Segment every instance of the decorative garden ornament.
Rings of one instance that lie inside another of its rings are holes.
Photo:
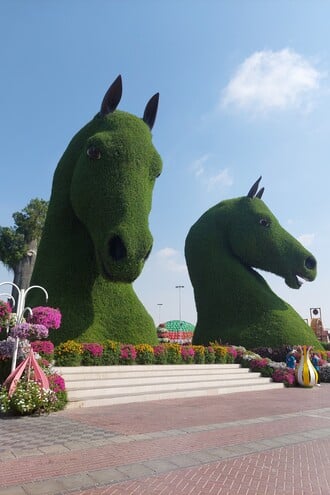
[[[42,388],[48,390],[49,388],[49,381],[46,375],[42,369],[39,365],[34,355],[32,347],[27,357],[20,363],[16,369],[12,370],[11,374],[7,377],[4,383],[4,386],[7,387],[9,397],[11,397],[15,391],[17,387],[17,385],[23,374],[25,372],[27,381],[33,381],[37,383]]]
[[[313,347],[304,345],[302,346],[298,346],[298,350],[300,354],[300,359],[299,363],[296,368],[296,377],[299,384],[304,387],[311,387],[315,386],[318,382],[318,373],[314,367],[311,361],[310,356],[310,352]]]
[[[9,285],[16,289],[17,293],[17,301],[11,296],[16,307],[16,325],[20,325],[24,320],[24,316],[27,311],[31,315],[33,314],[31,309],[29,306],[25,306],[28,293],[33,289],[38,289],[44,292],[47,302],[48,298],[48,294],[46,290],[42,287],[37,285],[31,286],[26,289],[20,289],[15,283],[11,282],[4,282],[0,284],[0,286]],[[11,372],[15,370],[16,366],[18,349],[19,343],[19,339],[20,338],[16,337],[14,350],[12,359],[12,363]]]
[[[51,337],[55,344],[72,338],[85,342],[99,342],[109,338],[126,343],[157,343],[156,329],[153,320],[135,294],[132,284],[140,274],[152,248],[153,241],[149,228],[149,214],[151,210],[153,186],[162,169],[161,159],[152,143],[151,131],[156,118],[159,94],[155,94],[146,105],[142,119],[117,109],[122,93],[122,81],[120,75],[110,87],[102,101],[100,112],[74,136],[60,160],[54,175],[51,198],[32,278],[33,283],[44,284],[48,288],[50,305],[61,310],[62,322],[60,331]],[[32,306],[39,305],[40,301],[34,295],[29,302]]]
[[[190,278],[193,286],[197,312],[197,322],[192,343],[206,345],[213,341],[241,345],[250,348],[264,346],[296,345],[298,342],[319,347],[318,342],[312,330],[293,308],[274,294],[264,279],[254,268],[271,272],[284,278],[286,283],[290,288],[299,289],[303,279],[310,281],[316,278],[316,261],[313,255],[286,231],[281,226],[273,214],[262,200],[263,188],[258,191],[261,176],[251,188],[246,196],[222,201],[204,213],[191,228],[186,238],[185,253]]]

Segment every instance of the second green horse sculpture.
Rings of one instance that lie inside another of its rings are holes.
[[[290,288],[297,289],[301,286],[301,278],[312,282],[316,276],[316,259],[300,243],[281,227],[278,221],[262,200],[263,188],[258,192],[260,177],[246,196],[223,201],[208,210],[191,228],[186,239],[185,252],[188,269],[194,291],[198,319],[192,343],[206,345],[211,341],[241,345],[251,348],[262,346],[272,347],[294,344],[319,345],[313,331],[291,306],[274,294],[264,279],[254,268],[268,271],[283,277]]]
[[[148,217],[151,209],[154,184],[162,169],[161,159],[152,143],[151,131],[156,117],[159,94],[155,94],[146,105],[143,119],[116,109],[122,95],[122,83],[120,75],[110,87],[103,100],[100,112],[74,136],[59,163],[55,172],[49,208],[31,282],[45,287],[49,294],[49,305],[60,309],[62,313],[62,324],[60,329],[50,337],[56,343],[70,339],[76,339],[83,342],[99,342],[110,339],[126,343],[157,343],[155,324],[133,290],[132,283],[138,277],[151,250],[153,241],[148,224]],[[44,302],[33,298],[39,296],[32,294],[28,305],[35,306]]]

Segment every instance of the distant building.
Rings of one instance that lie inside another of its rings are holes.
[[[312,318],[310,322],[310,325],[319,341],[324,343],[328,343],[330,342],[328,330],[323,327],[323,324],[321,318]]]
[[[191,343],[195,327],[190,323],[185,321],[175,320],[171,320],[161,324],[157,328],[157,335],[160,342],[166,342],[182,344]]]

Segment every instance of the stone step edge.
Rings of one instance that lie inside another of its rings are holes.
[[[218,364],[163,364],[155,365],[153,364],[149,365],[124,365],[90,366],[74,366],[72,367],[56,366],[54,368],[57,372],[70,373],[80,373],[83,369],[86,373],[97,370],[97,372],[112,371],[122,372],[137,371],[155,371],[164,369],[169,370],[174,370],[187,369],[185,370],[202,369],[206,370],[209,369],[228,369],[241,368],[241,364],[221,364],[217,363]]]
[[[104,396],[129,395],[135,395],[147,393],[158,393],[176,391],[184,391],[188,392],[194,390],[208,390],[243,386],[247,387],[251,385],[260,385],[274,383],[268,378],[251,378],[251,380],[245,382],[239,381],[229,383],[227,382],[214,383],[210,384],[209,382],[201,383],[191,383],[191,385],[178,383],[166,385],[166,384],[159,385],[158,388],[151,386],[131,387],[127,386],[112,388],[104,388],[102,387],[89,389],[83,390],[85,389],[68,390],[70,400],[76,397],[76,398]]]
[[[105,380],[87,381],[75,382],[66,382],[66,386],[68,391],[79,390],[94,390],[100,388],[107,388],[111,389],[122,388],[137,388],[145,386],[156,387],[162,385],[174,386],[178,384],[189,385],[191,384],[200,385],[207,383],[232,383],[236,382],[243,383],[247,383],[253,380],[271,381],[269,377],[261,377],[260,373],[251,373],[243,376],[234,376],[230,377],[218,376],[206,377],[203,379],[195,380],[187,379],[183,380],[182,377],[176,377],[176,380],[164,382],[165,381],[158,381],[152,382],[146,378],[145,382],[138,383],[133,379],[130,381],[125,379],[125,384],[123,380],[119,380],[115,383],[112,381],[104,384]]]
[[[137,376],[133,375],[126,376],[113,376],[109,375],[105,376],[101,375],[100,376],[78,375],[73,376],[61,375],[67,383],[74,383],[78,385],[87,382],[110,382],[115,384],[124,382],[137,383],[143,380],[147,382],[157,381],[161,382],[166,380],[181,381],[179,380],[190,381],[188,380],[195,381],[208,379],[212,380],[221,379],[244,379],[252,374],[260,377],[260,373],[256,372],[250,373],[248,369],[247,372],[239,373],[234,372],[228,373],[215,373],[209,374],[205,373],[201,374],[197,373],[181,374],[174,373],[176,374],[161,375],[157,374],[153,375],[149,375],[142,374]]]
[[[180,398],[190,398],[207,396],[222,395],[241,392],[260,391],[272,389],[281,389],[285,386],[281,383],[271,382],[267,384],[256,384],[249,386],[245,385],[241,386],[231,387],[216,389],[202,389],[186,391],[159,392],[152,394],[140,394],[112,397],[101,397],[90,399],[81,399],[69,401],[66,408],[69,409],[84,407],[91,407],[122,404],[126,404],[136,402],[141,402],[159,400],[166,400]]]

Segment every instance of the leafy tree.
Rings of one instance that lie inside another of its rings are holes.
[[[48,205],[48,201],[36,198],[31,200],[27,206],[22,211],[13,213],[13,218],[16,224],[12,227],[0,227],[0,260],[6,267],[14,272],[14,283],[19,287],[24,289],[28,288],[35,262],[38,246],[41,236],[46,216]]]

